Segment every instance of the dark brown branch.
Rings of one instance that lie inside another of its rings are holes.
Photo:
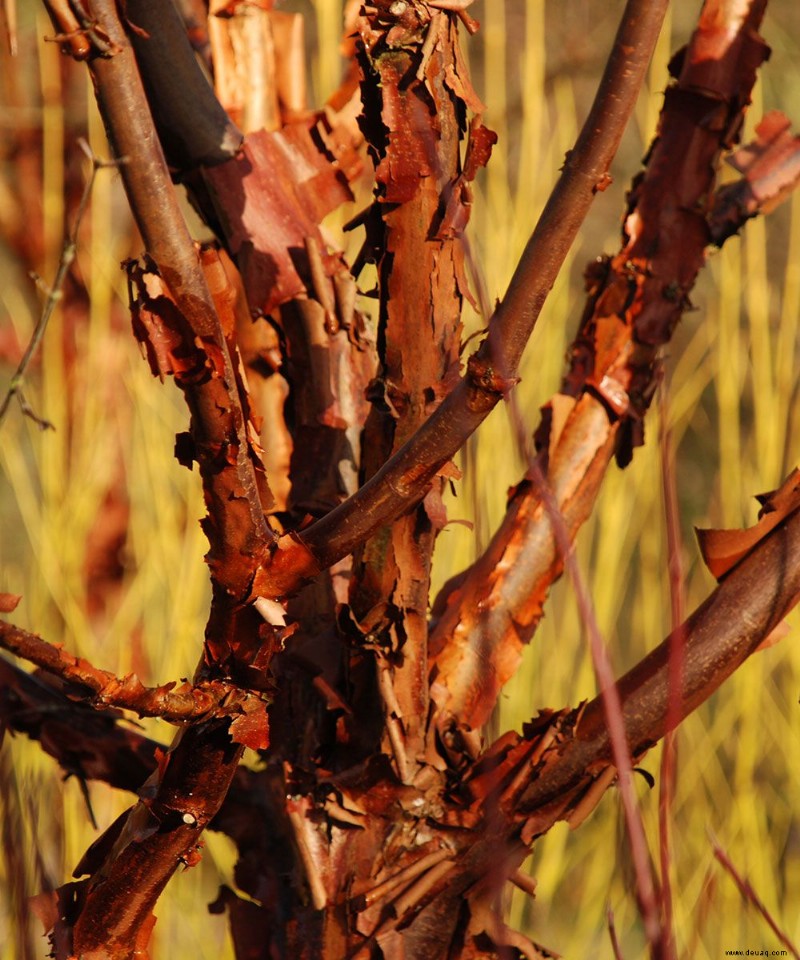
[[[639,757],[663,737],[672,723],[676,725],[703,703],[754,651],[800,599],[800,511],[796,511],[757,544],[747,558],[739,563],[699,608],[674,633],[617,682],[631,755]],[[573,738],[546,757],[535,778],[523,794],[518,810],[532,814],[573,790],[580,782],[589,782],[597,765],[609,762],[611,755],[602,699],[598,696],[579,713]],[[682,637],[685,647],[678,717],[672,720],[670,653],[675,637]]]
[[[241,146],[243,136],[222,107],[200,67],[189,40],[184,23],[172,2],[145,0],[125,0],[125,16],[133,28],[129,33],[160,141],[171,167],[184,171],[200,166],[210,166],[231,159]]]
[[[436,475],[513,385],[519,359],[552,284],[597,191],[607,185],[607,171],[638,94],[666,9],[666,1],[629,0],[595,103],[516,270],[503,303],[492,319],[487,340],[470,362],[467,373],[419,431],[356,494],[305,531],[300,538],[285,538],[270,564],[259,573],[255,592],[279,597],[295,590],[304,579],[349,553],[377,529],[422,498]]]

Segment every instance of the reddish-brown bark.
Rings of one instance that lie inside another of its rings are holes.
[[[667,5],[631,3],[627,6],[595,103],[512,278],[507,294],[490,322],[488,335],[479,352],[468,362],[466,376],[460,380],[416,434],[346,502],[298,536],[283,539],[269,565],[257,576],[256,591],[280,595],[295,590],[301,577],[313,575],[356,547],[380,525],[425,495],[436,475],[514,384],[519,357],[563,261],[599,187],[604,186],[607,171],[639,89]]]
[[[545,405],[536,437],[539,466],[573,537],[589,515],[614,452],[623,466],[631,459],[633,446],[642,442],[643,418],[654,391],[657,349],[668,341],[689,300],[689,294],[711,239],[708,218],[713,214],[716,174],[721,153],[731,148],[740,128],[757,67],[769,53],[757,30],[765,5],[756,1],[735,24],[735,35],[714,4],[708,4],[689,46],[673,60],[676,82],[667,89],[659,128],[643,174],[635,182],[629,198],[621,251],[607,263],[592,265],[586,273],[588,304],[571,352],[571,363],[560,392]],[[562,561],[538,484],[525,478],[510,496],[507,512],[484,557],[437,600],[438,617],[431,642],[438,705],[467,727],[480,727],[490,715],[502,687],[517,669],[522,650],[537,626],[550,585],[561,571]]]
[[[358,18],[364,111],[360,121],[376,166],[376,200],[361,218],[367,225],[367,243],[378,270],[380,371],[369,387],[373,410],[366,424],[362,475],[368,479],[425,422],[458,378],[462,299],[466,288],[463,251],[457,231],[444,220],[465,222],[467,214],[449,216],[442,203],[461,181],[461,122],[469,102],[477,102],[459,52],[455,23],[440,13],[427,19],[411,13],[401,21],[375,13]],[[364,641],[376,648],[389,745],[401,781],[411,780],[422,746],[428,707],[427,676],[427,628],[430,569],[435,536],[445,521],[441,497],[443,478],[436,479],[423,503],[376,532],[356,554],[349,604]]]
[[[537,838],[559,818],[577,824],[615,779],[606,701],[541,713],[518,735],[510,732],[482,751],[479,732],[533,627],[560,563],[536,484],[524,479],[486,556],[440,599],[429,652],[427,606],[432,542],[444,519],[440,496],[450,457],[514,384],[521,351],[592,197],[603,185],[658,31],[665,4],[629,1],[596,103],[482,345],[458,378],[461,299],[467,294],[459,236],[469,212],[469,183],[491,150],[492,135],[468,113],[481,111],[458,51],[457,20],[474,29],[463,2],[375,3],[356,13],[365,135],[376,165],[376,200],[359,220],[368,230],[361,260],[375,259],[379,276],[378,366],[355,300],[355,282],[340,253],[327,245],[319,220],[347,196],[352,142],[336,134],[328,117],[298,118],[302,98],[279,80],[275,56],[260,94],[273,100],[275,130],[237,131],[197,70],[179,19],[161,6],[127,0],[125,30],[112,0],[92,0],[92,11],[50,0],[75,55],[89,57],[98,97],[147,253],[128,265],[134,330],[155,376],[173,378],[187,401],[192,423],[175,447],[180,462],[199,466],[205,496],[213,597],[200,666],[189,689],[145,688],[134,677],[119,680],[12,626],[0,628],[0,640],[68,682],[85,752],[71,755],[62,724],[68,697],[0,664],[2,724],[38,738],[68,771],[139,791],[139,801],[94,844],[50,905],[57,956],[126,958],[145,955],[157,897],[181,862],[194,862],[203,828],[223,829],[239,846],[236,882],[251,900],[224,889],[213,909],[227,910],[238,956],[493,958],[508,946],[535,957],[544,953],[505,927],[496,912],[497,895]],[[538,434],[539,455],[569,538],[585,520],[613,452],[627,463],[650,399],[657,351],[677,322],[710,239],[710,197],[730,210],[728,194],[711,192],[719,153],[733,144],[765,44],[754,32],[764,4],[755,0],[732,32],[721,4],[709,0],[666,106],[648,169],[631,194],[622,252],[590,278],[590,299],[565,382]],[[765,507],[773,512],[751,535],[739,539],[721,585],[678,631],[618,683],[620,715],[635,758],[705,699],[764,639],[799,596],[800,529],[793,478]],[[793,184],[794,143],[774,121],[740,164],[750,193],[722,220],[739,222]],[[115,725],[116,715],[87,716],[88,701],[157,714],[182,726],[168,752]],[[177,206],[157,128],[174,175],[183,177],[221,245],[193,246]],[[268,52],[278,22],[268,3],[244,30]],[[244,744],[263,751],[264,770],[253,774],[238,767]],[[237,74],[236,46],[217,37],[210,53]],[[183,89],[171,100],[166,51],[175,52]],[[676,635],[685,645],[679,690],[669,661]],[[261,446],[278,437],[266,460],[277,474],[276,499],[267,485]],[[234,84],[230,104],[245,102]]]

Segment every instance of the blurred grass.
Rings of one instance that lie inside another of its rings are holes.
[[[120,260],[133,251],[118,176],[111,172],[97,180],[88,238],[78,258],[92,303],[73,358],[65,354],[64,318],[58,313],[27,391],[36,410],[58,426],[43,434],[12,411],[0,442],[0,589],[24,595],[16,621],[114,671],[136,670],[148,682],[190,675],[204,627],[208,593],[199,481],[172,458],[174,435],[186,426],[186,410],[172,385],[154,383],[125,325]],[[756,221],[712,258],[668,354],[670,425],[677,448],[688,610],[713,588],[692,543],[692,526],[742,524],[755,518],[754,494],[775,487],[798,457],[796,377],[800,284],[800,199],[796,197],[765,221]],[[722,956],[724,949],[776,948],[775,940],[714,861],[706,830],[711,829],[793,939],[800,940],[800,829],[798,793],[800,654],[795,616],[791,636],[754,658],[681,728],[674,819],[674,895],[679,954],[692,960]],[[477,184],[470,237],[492,301],[500,296],[585,112],[616,23],[585,0],[496,0],[473,7],[484,28],[467,46],[479,91],[488,105],[486,122],[501,134],[494,158]],[[670,627],[658,444],[658,410],[652,409],[645,444],[626,471],[609,473],[595,514],[579,538],[578,551],[616,667],[621,673],[661,640]],[[538,880],[537,899],[509,896],[509,920],[566,957],[612,957],[605,914],[610,904],[625,957],[641,956],[644,942],[635,907],[616,795],[613,790],[574,835],[561,823],[537,844],[529,867]],[[557,387],[582,304],[581,270],[588,259],[617,248],[624,191],[654,130],[669,56],[691,29],[691,12],[681,5],[669,22],[615,168],[613,188],[601,195],[546,307],[524,361],[519,399],[533,429],[541,405]],[[5,743],[11,759],[2,774],[21,801],[20,844],[29,865],[42,850],[44,879],[65,878],[94,837],[77,783],[59,784],[59,774],[37,746],[20,739]],[[553,590],[547,614],[499,710],[499,728],[517,727],[541,707],[559,707],[595,695],[593,674],[570,587],[562,582]],[[502,515],[507,487],[518,481],[523,467],[504,414],[498,410],[463,454],[466,474],[450,513],[475,522],[475,534],[451,524],[440,537],[435,571],[438,584],[476,557]],[[176,878],[159,904],[153,956],[226,958],[232,955],[223,919],[206,913],[221,877],[231,880],[232,851],[224,837],[210,837],[202,864]],[[57,48],[39,43],[44,155],[45,278],[51,278],[62,240],[65,129]],[[88,613],[85,570],[87,538],[108,497],[121,488],[131,508],[122,581],[102,612]],[[750,117],[778,106],[800,123],[800,15],[787,0],[774,3],[763,32],[776,49]],[[309,34],[326,39],[310,70],[320,100],[335,82],[340,64],[331,44],[342,5],[335,0],[285,4],[317,17]],[[25,342],[34,323],[35,302],[25,280],[3,256],[2,320]],[[127,805],[129,799],[92,784],[91,797],[101,830]],[[0,960],[24,957],[4,895],[0,899]],[[657,792],[638,784],[652,847],[655,852]],[[84,120],[96,153],[108,155],[99,120],[89,105]],[[9,892],[16,877],[0,862],[0,887]],[[23,880],[31,894],[43,886],[34,868]],[[166,742],[171,732],[152,721],[147,731]],[[643,765],[657,774],[659,751],[654,749]],[[483,322],[467,316],[469,331]],[[36,957],[47,951],[37,938]]]

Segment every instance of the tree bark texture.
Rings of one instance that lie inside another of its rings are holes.
[[[769,51],[757,32],[765,2],[729,4],[707,0],[691,43],[675,60],[656,141],[629,196],[620,252],[587,272],[588,301],[560,392],[545,406],[536,438],[537,464],[511,494],[506,516],[483,556],[444,589],[429,614],[431,558],[446,517],[441,492],[459,476],[451,458],[515,383],[522,350],[592,199],[607,184],[608,168],[633,108],[667,4],[629,0],[594,106],[480,346],[462,367],[461,308],[469,293],[462,237],[471,206],[471,183],[494,146],[459,47],[459,28],[477,29],[464,1],[379,0],[347,10],[357,66],[323,112],[309,112],[297,73],[299,20],[262,5],[213,4],[207,31],[198,29],[195,4],[49,0],[48,6],[73,54],[88,61],[101,111],[146,252],[127,264],[133,329],[154,376],[175,379],[192,419],[175,444],[179,463],[200,468],[213,600],[193,682],[145,688],[134,676],[120,679],[10,624],[0,623],[0,643],[61,680],[57,684],[0,663],[0,721],[39,741],[67,772],[138,793],[137,802],[93,844],[51,903],[55,956],[122,959],[145,956],[159,894],[179,866],[196,862],[203,829],[223,830],[237,844],[236,891],[223,889],[212,910],[227,912],[238,958],[468,959],[550,955],[502,923],[497,897],[542,834],[561,818],[577,826],[616,778],[604,700],[537,713],[524,729],[485,745],[481,733],[539,620],[548,591],[563,566],[545,483],[570,540],[590,514],[609,463],[629,463],[654,391],[660,348],[671,338],[710,243],[720,241],[795,185],[797,148],[780,120],[761,126],[735,191],[715,184],[719,159],[736,141],[757,69]],[[635,760],[714,691],[776,627],[800,591],[800,495],[795,474],[765,504],[765,516],[718,572],[721,584],[686,623],[616,684],[630,753]],[[320,226],[364,169],[361,140],[374,167],[374,196],[350,226],[366,234],[353,270]],[[115,724],[121,709],[163,717],[179,728],[168,750]],[[217,239],[200,247],[191,241],[171,180],[180,179]],[[357,279],[368,262],[376,267],[377,328],[359,308]],[[216,94],[199,67],[184,24],[193,23],[195,48],[214,71]],[[256,773],[239,765],[245,746],[258,750],[264,766]],[[669,658],[677,643],[684,647],[678,688]]]

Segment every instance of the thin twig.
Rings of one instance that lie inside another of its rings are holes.
[[[610,904],[607,909],[607,924],[615,960],[623,960],[620,945],[617,936],[613,911]]]
[[[682,627],[685,617],[684,576],[674,451],[668,422],[669,414],[667,382],[662,370],[660,374],[660,435],[662,483],[667,537],[668,566],[671,613],[672,643],[669,656],[669,687],[667,709],[667,732],[665,736],[660,767],[659,812],[659,848],[662,890],[663,924],[666,936],[673,938],[672,891],[670,877],[671,850],[670,821],[675,785],[677,752],[676,729],[680,720],[682,679],[684,666],[686,638]]]
[[[588,637],[591,655],[600,691],[616,769],[636,879],[637,897],[652,957],[669,957],[668,940],[662,925],[658,888],[653,877],[644,828],[633,785],[633,767],[619,692],[605,642],[597,622],[593,603],[571,541],[570,533],[555,496],[528,442],[528,435],[515,393],[510,399],[510,411],[519,451],[528,461],[528,473],[537,489],[551,525],[555,542],[573,586],[579,611]]]
[[[537,880],[529,875],[518,869],[509,877],[509,881],[515,886],[534,900],[536,895]]]
[[[11,380],[6,394],[0,406],[0,425],[3,420],[14,397],[18,399],[23,415],[33,420],[40,429],[54,429],[53,424],[36,414],[24,396],[23,386],[26,373],[42,341],[49,321],[57,305],[62,300],[64,283],[76,255],[78,234],[81,222],[86,211],[97,172],[101,169],[117,166],[127,161],[124,157],[114,160],[102,160],[93,153],[86,141],[81,138],[77,142],[92,164],[91,173],[85,184],[72,229],[67,236],[62,248],[57,269],[53,283],[47,292],[43,307],[27,348]]]
[[[754,906],[769,926],[777,938],[796,960],[800,960],[800,953],[787,934],[783,932],[755,891],[749,881],[738,872],[726,853],[721,847],[713,835],[711,835],[714,856],[731,877],[745,900]]]

